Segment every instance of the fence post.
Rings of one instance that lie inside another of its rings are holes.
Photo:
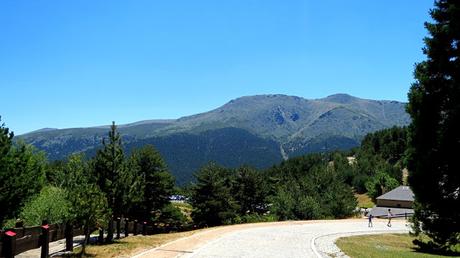
[[[49,255],[49,225],[47,224],[41,226],[42,233],[41,236],[41,258],[47,258]]]
[[[107,233],[106,242],[111,243],[113,241],[114,225],[114,220],[113,216],[112,216],[109,221],[108,226]]]
[[[16,250],[16,233],[12,231],[7,231],[4,233],[3,246],[3,254],[5,258],[11,258],[15,256]]]
[[[67,221],[65,225],[65,231],[66,247],[65,251],[73,251],[73,226],[71,222],[69,221]]]
[[[133,235],[137,235],[137,231],[138,221],[136,220],[134,220],[133,229]]]
[[[116,239],[120,239],[121,227],[121,218],[119,217],[117,217],[116,224],[116,229],[117,231],[116,235]]]
[[[142,233],[143,235],[147,235],[147,222],[144,221],[142,226],[143,228],[142,229]]]
[[[102,245],[104,242],[104,229],[101,227],[100,226],[99,231],[98,243]]]
[[[129,219],[127,218],[125,218],[125,237],[128,237],[129,233]]]

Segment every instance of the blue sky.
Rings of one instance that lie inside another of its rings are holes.
[[[426,35],[423,22],[429,19],[428,11],[433,5],[433,0],[381,0],[377,1],[349,0],[296,1],[262,0],[195,1],[185,0],[161,1],[149,0],[119,1],[87,0],[75,1],[1,0],[0,5],[0,114],[7,127],[19,134],[45,127],[61,128],[90,126],[108,124],[114,119],[118,124],[148,119],[176,118],[210,110],[240,96],[277,93],[313,98],[319,98],[336,93],[345,93],[364,98],[406,101],[411,82],[414,63],[424,59],[421,49]]]

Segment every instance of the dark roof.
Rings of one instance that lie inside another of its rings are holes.
[[[394,217],[405,217],[406,215],[409,216],[413,215],[414,212],[413,209],[405,208],[384,207],[375,207],[370,210],[369,214],[371,214],[375,217],[387,218],[388,216],[388,209],[390,209]]]
[[[376,198],[377,200],[381,199],[382,200],[391,200],[410,201],[414,201],[414,195],[412,191],[409,186],[400,186]]]

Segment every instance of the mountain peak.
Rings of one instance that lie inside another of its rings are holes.
[[[324,100],[332,102],[340,103],[345,104],[345,103],[349,103],[359,98],[352,96],[348,94],[342,93],[338,93],[340,94],[334,94],[326,97]]]

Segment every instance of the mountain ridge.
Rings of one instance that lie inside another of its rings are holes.
[[[350,148],[357,145],[365,134],[378,130],[394,126],[405,126],[411,121],[405,110],[405,103],[388,100],[371,100],[358,98],[347,94],[335,94],[321,99],[308,99],[280,94],[245,96],[231,100],[223,105],[210,111],[176,119],[146,120],[120,125],[119,129],[128,153],[133,148],[149,143],[156,145],[177,177],[189,180],[194,170],[214,159],[232,166],[247,164],[263,168],[287,158],[311,152]],[[102,138],[107,136],[108,126],[97,126],[86,128],[72,128],[34,131],[18,137],[46,152],[51,159],[62,159],[74,152],[83,152],[90,156],[100,147]],[[192,156],[195,160],[190,159],[184,155]],[[249,146],[247,142],[260,147]],[[231,157],[228,161],[223,158],[226,156]],[[243,145],[245,149],[237,147]]]

